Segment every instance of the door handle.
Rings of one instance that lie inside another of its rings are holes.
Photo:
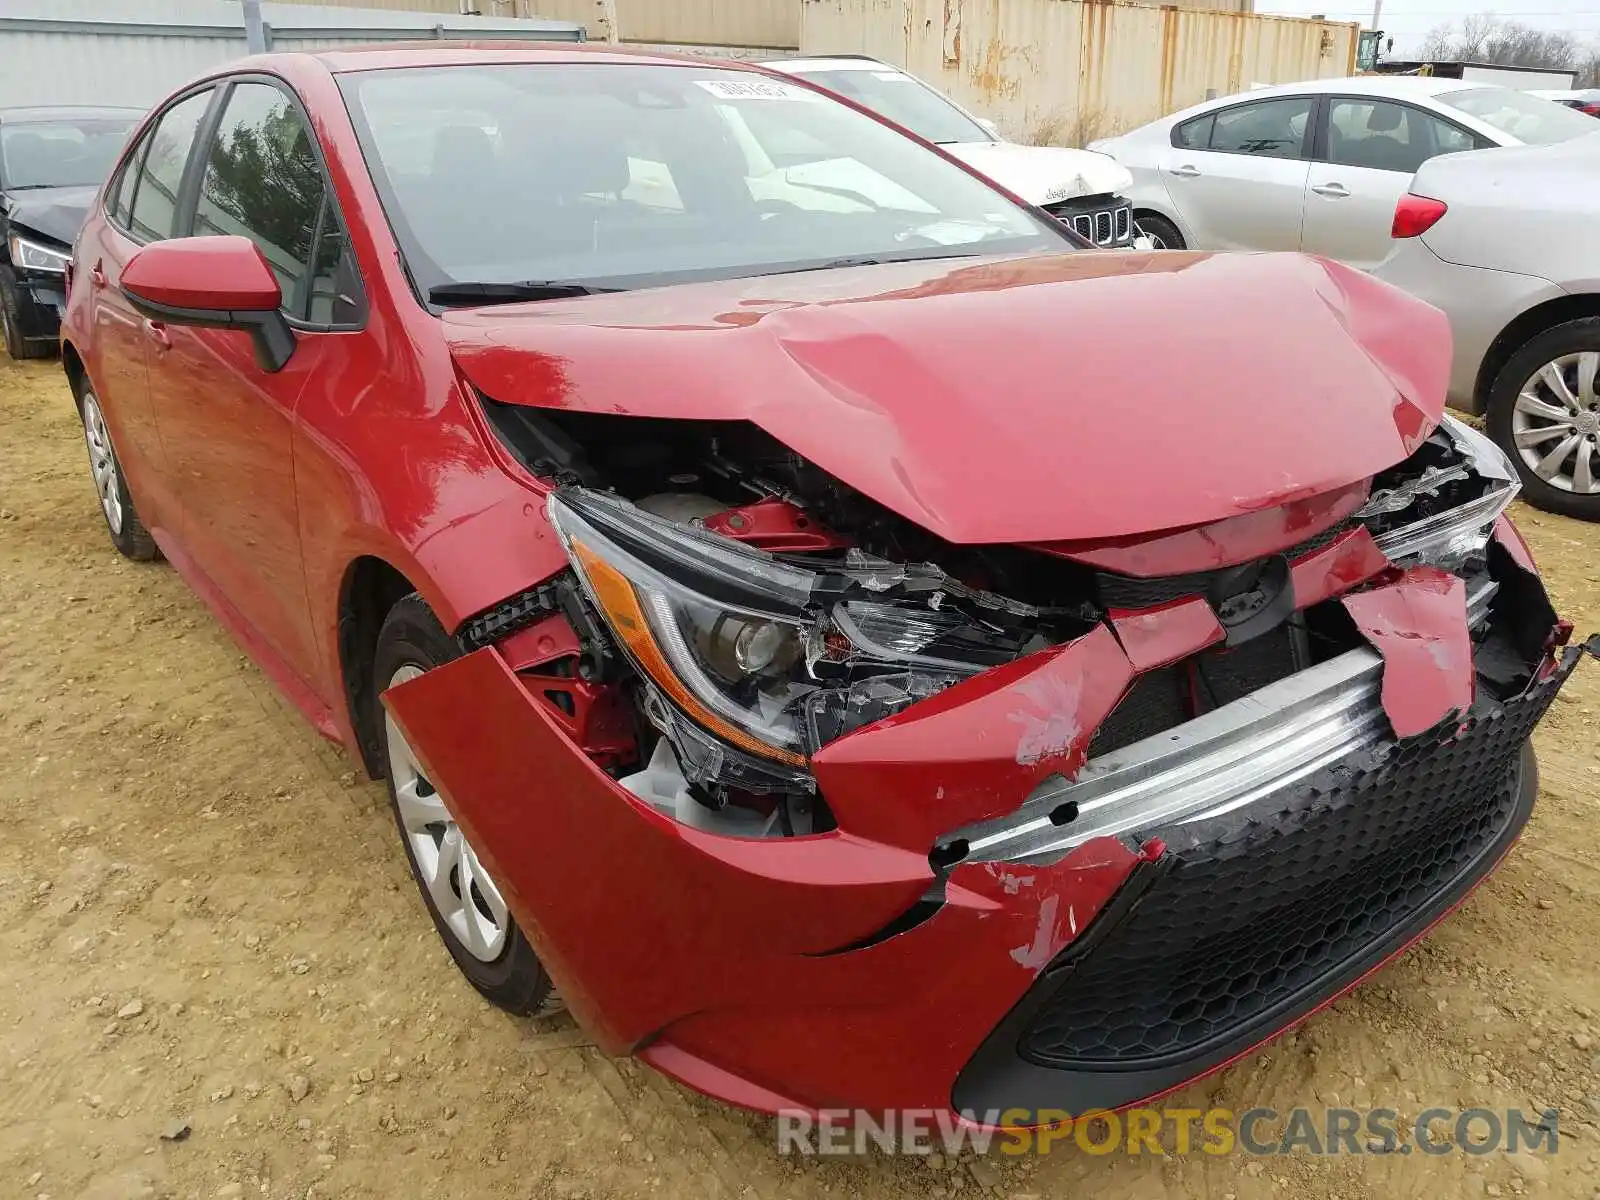
[[[1315,185],[1310,189],[1315,193],[1330,198],[1341,198],[1349,196],[1350,192],[1341,184],[1335,182],[1325,184]]]
[[[146,319],[143,323],[143,328],[146,335],[156,346],[160,352],[171,348],[171,339],[166,327],[163,323]]]
[[[1180,166],[1169,169],[1169,173],[1175,176],[1189,178],[1196,177],[1202,174],[1199,169],[1189,164],[1185,164]]]
[[[106,286],[107,282],[107,277],[102,265],[101,261],[97,261],[90,271],[91,281],[96,288],[102,288]]]

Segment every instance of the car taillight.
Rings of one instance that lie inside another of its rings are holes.
[[[1593,102],[1591,103],[1584,103],[1577,106],[1580,111],[1590,116],[1600,117],[1600,102]]]
[[[1428,230],[1447,212],[1447,206],[1444,202],[1431,198],[1408,193],[1402,196],[1397,204],[1391,230],[1391,237],[1396,239],[1416,237]]]

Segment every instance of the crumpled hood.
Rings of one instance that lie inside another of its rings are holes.
[[[88,215],[89,208],[98,192],[96,186],[75,186],[71,187],[26,189],[6,193],[4,199],[7,216],[12,224],[45,236],[67,246],[73,244]]]
[[[1107,155],[1069,148],[1032,146],[1001,142],[975,142],[943,145],[943,149],[1031,204],[1046,205],[1082,196],[1125,193],[1132,183],[1131,172]]]
[[[1356,271],[1299,255],[1107,254],[1081,252],[1022,258],[936,260],[708,283],[446,313],[442,327],[461,371],[484,394],[507,403],[670,418],[748,420],[838,478],[941,537],[957,543],[1099,539],[1185,527],[1248,513],[1350,484],[1406,457],[1440,419],[1450,352],[1448,325],[1440,312]]]

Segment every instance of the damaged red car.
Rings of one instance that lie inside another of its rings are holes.
[[[1310,1013],[1419,936],[1489,874],[1525,825],[1538,788],[1528,735],[1579,658],[1505,512],[1518,483],[1500,450],[1443,412],[1449,337],[1441,314],[1359,273],[1300,255],[1102,254],[928,144],[833,96],[755,68],[576,48],[435,46],[256,57],[191,83],[145,119],[77,243],[62,345],[109,534],[124,555],[170,560],[309,721],[390,785],[399,838],[444,945],[483,996],[518,1014],[568,1007],[608,1052],[632,1053],[702,1092],[753,1108],[953,1108],[965,1118],[1130,1105],[1216,1068]]]

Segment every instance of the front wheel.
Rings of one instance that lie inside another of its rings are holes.
[[[400,837],[425,905],[445,946],[468,981],[493,1004],[516,1015],[547,1015],[564,1007],[535,953],[511,915],[502,894],[422,768],[402,730],[385,711],[381,734],[389,795]],[[400,600],[389,613],[379,633],[373,677],[377,693],[406,682],[456,657],[457,647],[419,596],[414,593]]]
[[[1535,507],[1581,519],[1600,522],[1600,396],[1597,392],[1597,375],[1600,371],[1600,318],[1586,318],[1561,324],[1532,338],[1507,361],[1491,387],[1486,414],[1487,432],[1509,455],[1523,483],[1525,498]]]
[[[1155,249],[1182,250],[1186,248],[1185,240],[1175,225],[1165,218],[1155,214],[1146,212],[1137,214],[1134,219],[1134,236],[1149,236]]]

